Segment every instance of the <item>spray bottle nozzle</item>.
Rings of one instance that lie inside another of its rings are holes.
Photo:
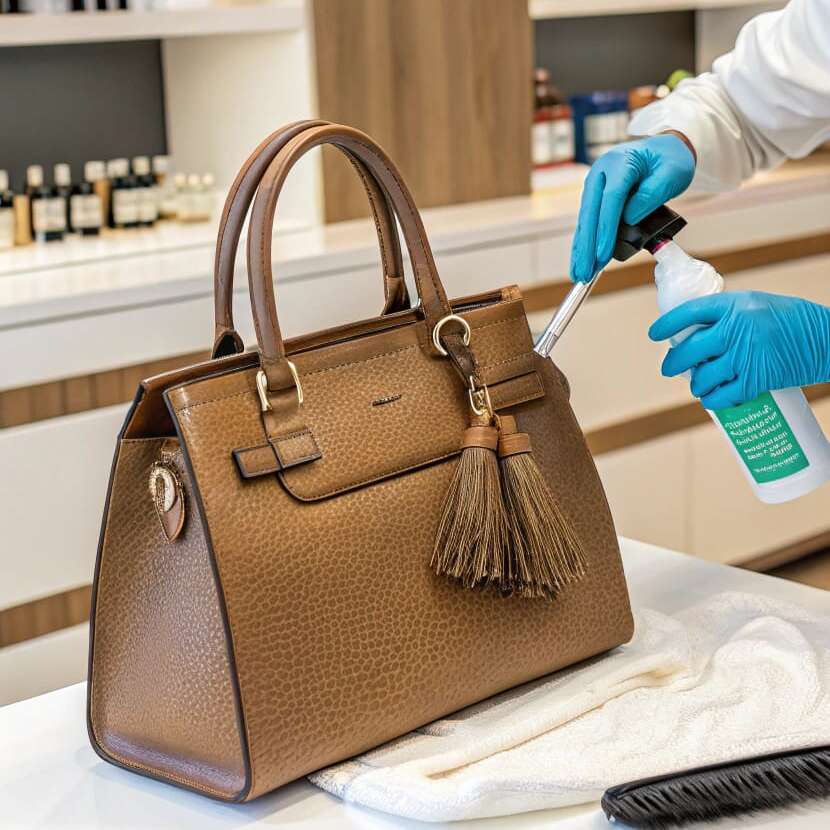
[[[671,237],[661,235],[649,241],[643,246],[650,254],[654,255],[662,248],[670,242],[673,241]]]
[[[635,225],[620,224],[613,256],[619,261],[625,261],[644,248],[652,253],[662,244],[671,240],[686,224],[685,219],[664,204]]]

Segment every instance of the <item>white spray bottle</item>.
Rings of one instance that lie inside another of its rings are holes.
[[[830,444],[823,433],[801,389],[797,387],[767,392],[741,405],[708,412],[726,438],[757,497],[765,503],[779,503],[795,499],[817,488],[830,478]],[[661,240],[647,246],[657,261],[655,272],[658,308],[662,314],[691,299],[723,291],[723,278],[711,265],[687,255],[673,240]],[[691,335],[696,327],[690,327],[672,338],[673,346]]]

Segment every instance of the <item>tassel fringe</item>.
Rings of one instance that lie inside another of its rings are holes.
[[[513,584],[513,593],[525,597],[553,597],[566,585],[584,576],[586,567],[585,551],[574,528],[560,508],[547,485],[532,455],[529,435],[517,432],[515,419],[511,416],[503,416],[500,420],[501,432],[499,446],[503,495],[509,524],[512,560],[516,575]]]
[[[518,432],[513,416],[498,416],[494,427],[489,415],[477,415],[464,435],[461,455],[446,495],[430,564],[437,574],[445,576],[467,588],[494,586],[503,594],[531,598],[553,598],[567,585],[583,576],[586,568],[585,552],[574,528],[557,504],[532,456],[529,435]]]
[[[479,419],[465,433],[462,453],[446,495],[430,565],[438,574],[446,576],[467,588],[474,588],[493,583],[501,584],[503,577],[504,551],[509,545],[508,521],[502,496],[499,465],[495,450],[498,444],[498,430],[487,421]]]

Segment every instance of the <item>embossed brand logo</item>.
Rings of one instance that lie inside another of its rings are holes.
[[[380,406],[392,403],[402,398],[402,394],[396,394],[394,395],[389,395],[376,399],[372,401],[372,406]]]

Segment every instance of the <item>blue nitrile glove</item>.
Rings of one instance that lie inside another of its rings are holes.
[[[662,363],[662,374],[670,377],[691,370],[691,391],[707,409],[719,409],[744,403],[769,390],[809,385],[830,379],[830,308],[799,298],[754,291],[721,293],[693,299],[673,309],[656,320],[650,328],[649,335],[653,340],[664,340],[692,326],[703,326],[671,349]]]
[[[576,282],[587,282],[611,260],[621,218],[628,224],[635,224],[657,208],[687,189],[694,175],[695,159],[689,147],[677,135],[663,134],[622,144],[607,152],[593,164],[585,181],[571,256],[571,279]]]

